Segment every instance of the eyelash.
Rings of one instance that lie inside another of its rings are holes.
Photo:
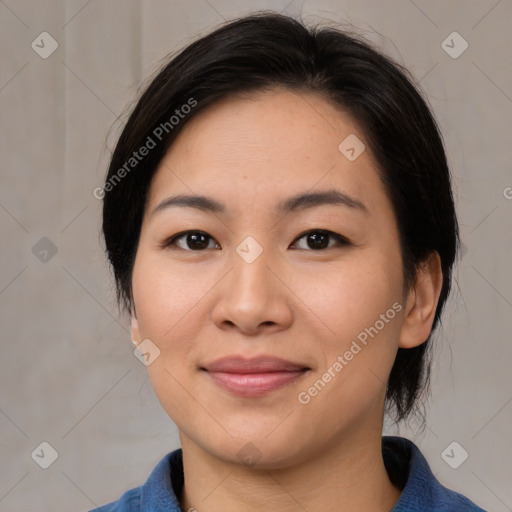
[[[313,233],[321,233],[337,240],[339,246],[348,246],[353,245],[347,238],[337,233],[328,230],[320,229],[315,229],[304,232],[294,240],[294,243],[302,238]],[[184,237],[189,234],[200,234],[205,235],[212,240],[215,240],[207,233],[200,230],[189,230],[178,233],[167,239],[161,244],[160,243],[161,248],[169,248],[174,245],[176,240]],[[319,252],[334,248],[333,246],[320,249],[298,249],[301,250],[306,250],[314,252]],[[206,249],[195,250],[191,249],[185,249],[178,247],[176,248],[189,252],[204,252]]]

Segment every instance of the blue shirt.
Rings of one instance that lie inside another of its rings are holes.
[[[426,460],[416,445],[408,439],[394,436],[383,436],[382,441],[383,459],[391,481],[402,490],[401,495],[391,512],[486,512],[466,497],[441,485],[434,476]],[[156,466],[145,483],[141,486],[127,491],[116,501],[89,512],[185,512],[180,508],[177,496],[180,496],[184,482],[182,452],[181,448],[167,454]]]

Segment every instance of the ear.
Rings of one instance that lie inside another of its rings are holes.
[[[416,276],[416,281],[409,291],[407,296],[403,322],[399,338],[399,348],[412,348],[422,344],[426,341],[431,332],[437,306],[443,283],[443,279],[440,256],[435,250],[419,267]]]
[[[139,345],[141,341],[141,337],[140,332],[138,321],[134,307],[132,307],[131,312],[131,338],[132,342],[135,346]]]

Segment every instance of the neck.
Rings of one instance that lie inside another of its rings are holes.
[[[215,457],[203,450],[181,432],[185,483],[181,498],[181,508],[185,511],[232,512],[266,511],[274,509],[284,512],[303,510],[378,512],[390,512],[400,495],[400,490],[390,482],[382,457],[380,432],[369,437],[368,433],[359,431],[328,447],[321,453],[316,453],[297,466],[268,470],[251,468]]]

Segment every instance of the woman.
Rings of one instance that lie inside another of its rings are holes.
[[[103,232],[121,303],[131,315],[132,338],[162,406],[178,427],[182,448],[165,455],[144,484],[97,511],[243,511],[247,510],[368,511],[482,511],[475,503],[438,483],[417,446],[405,438],[382,435],[384,413],[402,421],[414,412],[428,381],[428,346],[450,290],[451,276],[459,241],[450,177],[441,136],[429,109],[403,68],[358,38],[333,29],[309,29],[294,19],[271,13],[258,13],[229,23],[185,48],[157,74],[134,108],[115,148],[104,187]]]

